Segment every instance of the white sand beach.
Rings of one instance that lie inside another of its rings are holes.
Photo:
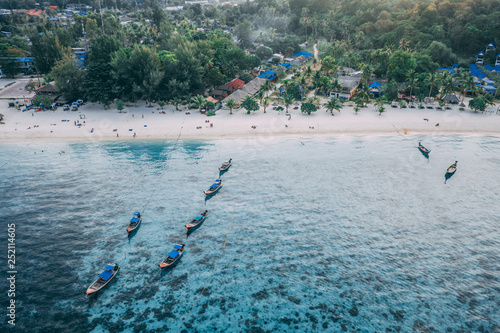
[[[301,113],[299,108],[295,105],[290,106],[287,117],[284,111],[278,112],[268,106],[266,114],[262,109],[247,115],[245,109],[235,109],[231,115],[228,109],[218,110],[216,116],[208,117],[195,109],[175,111],[174,106],[167,106],[161,110],[156,104],[149,108],[143,100],[133,107],[126,107],[120,114],[113,105],[110,110],[104,110],[101,104],[91,103],[85,104],[77,111],[63,111],[60,106],[56,111],[24,112],[8,106],[8,101],[0,101],[0,113],[4,115],[0,130],[0,141],[39,140],[117,140],[140,139],[175,139],[179,137],[197,139],[289,135],[336,135],[353,134],[358,135],[381,134],[406,134],[430,133],[435,134],[464,134],[468,133],[489,134],[500,134],[500,115],[497,111],[498,105],[488,107],[486,112],[473,112],[467,107],[461,112],[456,104],[450,110],[394,108],[387,104],[385,113],[380,116],[373,104],[363,108],[356,114],[352,106],[344,105],[340,112],[333,111],[334,117],[322,107],[316,112],[310,115]]]

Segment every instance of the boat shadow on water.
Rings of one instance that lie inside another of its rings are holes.
[[[444,176],[445,176],[445,182],[444,182],[446,185],[447,180],[451,178],[455,173],[457,171],[455,171],[451,173],[446,172]]]
[[[140,225],[135,229],[129,232],[127,236],[129,241],[136,235],[138,231],[141,228],[142,222],[141,225]]]
[[[206,202],[212,198],[213,197],[217,195],[219,191],[216,191],[216,192],[209,194],[205,195],[205,202]]]
[[[187,238],[193,233],[200,228],[200,227],[204,222],[204,221],[202,222],[196,226],[188,229],[186,232],[186,238]]]
[[[427,153],[419,149],[420,153],[428,160],[429,160],[429,153]]]

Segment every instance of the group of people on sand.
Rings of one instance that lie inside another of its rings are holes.
[[[214,124],[209,121],[211,120],[205,120],[205,123],[210,123],[210,127],[213,128],[214,126],[212,125]],[[197,126],[196,128],[198,129],[202,129],[202,126]]]

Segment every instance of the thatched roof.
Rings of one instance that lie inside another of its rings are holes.
[[[35,92],[38,94],[54,94],[58,93],[58,91],[55,86],[55,81],[53,81],[45,85],[35,89]]]
[[[459,98],[455,95],[445,95],[441,97],[441,100],[451,103],[457,103],[459,102]]]

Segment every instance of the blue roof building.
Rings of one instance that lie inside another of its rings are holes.
[[[297,52],[293,54],[293,55],[297,57],[300,56],[304,56],[305,58],[309,58],[314,55],[313,54],[308,52],[303,51]]]
[[[451,75],[455,74],[456,70],[455,72],[455,69],[451,68],[438,68],[438,71],[448,71]]]
[[[258,76],[258,78],[263,78],[268,80],[271,81],[275,80],[277,78],[277,74],[276,71],[270,70],[268,70]]]

